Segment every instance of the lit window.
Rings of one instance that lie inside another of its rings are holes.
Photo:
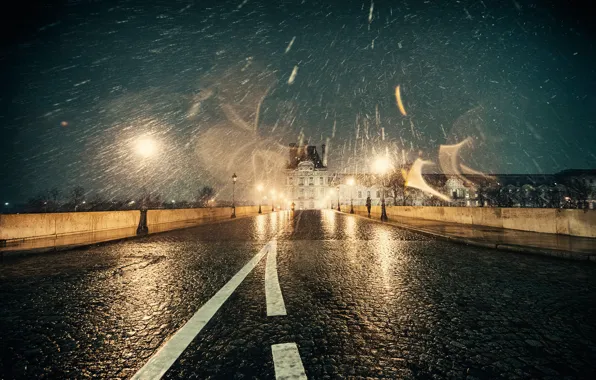
[[[299,177],[299,185],[304,185],[304,179],[303,177]]]
[[[315,178],[311,177],[309,179],[309,185],[314,185],[314,179]]]
[[[320,179],[319,183],[320,185],[324,185],[324,178],[322,177],[318,178]]]

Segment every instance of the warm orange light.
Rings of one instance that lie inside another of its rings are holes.
[[[142,137],[136,141],[135,146],[135,151],[140,155],[144,157],[150,157],[154,155],[157,151],[157,145],[154,139],[147,137]]]
[[[384,174],[389,171],[390,167],[391,169],[391,164],[388,158],[384,157],[378,157],[373,164],[373,171],[378,174]]]
[[[407,116],[401,97],[400,89],[400,85],[398,85],[395,90],[395,95],[398,107],[403,116]]]

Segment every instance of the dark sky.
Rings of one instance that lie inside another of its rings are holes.
[[[2,32],[0,114],[0,201],[17,202],[54,187],[66,192],[80,184],[91,194],[120,197],[135,196],[143,186],[171,198],[190,198],[199,186],[210,184],[227,194],[232,171],[240,175],[239,188],[250,188],[255,180],[273,180],[285,161],[288,142],[329,143],[331,168],[339,170],[344,163],[361,165],[377,152],[387,149],[400,158],[419,156],[435,161],[440,144],[453,144],[472,136],[475,145],[462,154],[469,167],[489,173],[551,173],[569,168],[596,168],[596,80],[593,14],[589,6],[577,1],[484,0],[480,1],[312,1],[204,0],[198,1],[108,1],[20,2],[18,11],[3,14]],[[138,152],[139,141],[149,141],[156,151],[145,157]],[[407,117],[400,114],[395,98],[395,87],[399,84]]]

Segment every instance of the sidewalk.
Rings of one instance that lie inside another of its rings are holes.
[[[471,225],[402,217],[390,219],[387,223],[395,226],[451,241],[501,250],[544,255],[576,260],[588,260],[596,262],[596,239],[563,235],[530,232],[485,226]],[[372,216],[371,220],[380,221],[378,216]],[[355,214],[362,217],[368,217],[364,214]]]

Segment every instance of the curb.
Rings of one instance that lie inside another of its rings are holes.
[[[596,262],[596,254],[583,253],[561,250],[556,250],[552,249],[509,244],[501,244],[442,234],[437,232],[427,230],[392,221],[383,222],[360,214],[351,214],[378,223],[390,225],[407,230],[419,233],[426,236],[434,237],[439,239],[461,244],[510,252],[521,253],[546,256],[569,260],[580,261],[587,261]],[[341,212],[335,210],[335,212],[348,215],[349,213]]]

